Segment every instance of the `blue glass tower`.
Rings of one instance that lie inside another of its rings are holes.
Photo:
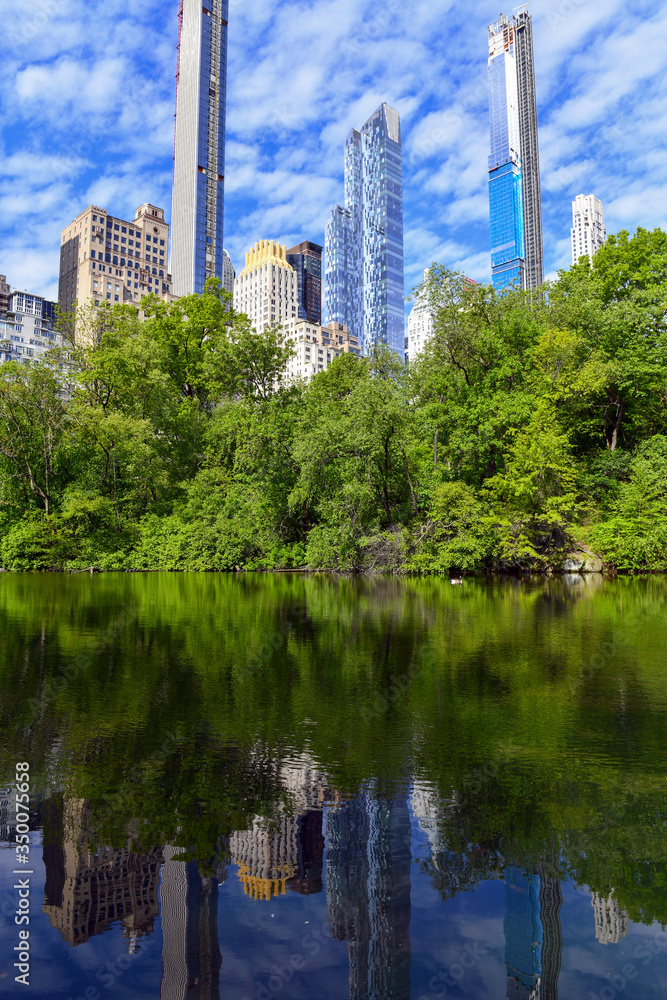
[[[368,120],[360,130],[352,129],[345,144],[345,206],[335,206],[327,221],[325,243],[325,321],[346,324],[352,335],[359,337],[363,352],[367,355],[374,345],[385,344],[404,357],[404,304],[402,146],[399,114],[385,103]]]
[[[216,276],[223,280],[223,234],[228,0],[180,0],[179,17],[172,227],[172,268],[174,292],[179,296],[202,291],[207,278]]]
[[[492,278],[495,288],[502,289],[514,285],[523,288],[538,288],[544,277],[540,177],[532,33],[532,22],[529,14],[524,10],[508,19],[502,15],[498,21],[489,26],[489,58],[488,69],[490,112],[489,198],[490,203]]]
[[[530,875],[515,867],[508,867],[505,876],[506,906],[504,924],[507,983],[506,1000],[558,1000],[558,987],[563,943],[560,916],[563,901],[560,884],[557,878],[541,874]]]

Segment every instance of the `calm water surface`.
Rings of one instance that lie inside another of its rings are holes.
[[[4,995],[93,1000],[437,1000],[442,997],[501,1000],[664,999],[667,988],[667,580],[567,580],[547,582],[352,581],[321,577],[117,575],[88,576],[0,576],[0,989]],[[17,761],[29,764],[30,786],[30,928],[30,989],[15,982],[14,946],[18,944],[14,797]]]

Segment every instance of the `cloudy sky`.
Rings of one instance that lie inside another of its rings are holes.
[[[501,12],[498,0],[259,0],[231,0],[224,242],[237,266],[255,239],[272,238],[290,245],[306,238],[322,243],[326,214],[343,195],[343,144],[350,127],[359,127],[384,99],[400,112],[403,125],[406,295],[433,259],[484,281],[490,276],[487,182],[488,123],[486,26]],[[60,229],[91,202],[131,219],[137,206],[146,201],[171,209],[175,53],[178,0],[0,0],[2,32],[0,67],[0,269],[14,286],[56,297]],[[570,264],[571,199],[578,193],[594,193],[604,201],[608,233],[642,226],[667,228],[667,45],[667,7],[659,0],[533,0],[530,7],[534,22],[547,272]]]

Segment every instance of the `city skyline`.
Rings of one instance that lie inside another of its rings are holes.
[[[304,239],[322,242],[324,219],[339,197],[342,169],[338,151],[350,126],[382,99],[398,108],[405,131],[406,294],[434,258],[482,280],[489,278],[487,175],[488,99],[485,83],[484,28],[498,13],[495,5],[477,3],[459,20],[441,4],[416,4],[409,26],[380,21],[363,2],[353,11],[337,3],[327,39],[324,7],[314,18],[290,19],[293,35],[287,36],[288,15],[302,12],[299,3],[247,9],[231,4],[225,245],[238,269],[241,253],[265,231],[288,246]],[[145,200],[169,206],[173,144],[174,63],[177,5],[146,4],[142,14],[126,14],[123,51],[106,46],[95,77],[106,85],[80,94],[89,52],[97,52],[95,38],[78,47],[91,33],[85,8],[74,2],[66,20],[56,13],[29,45],[9,8],[8,74],[2,88],[4,161],[0,181],[5,266],[13,285],[54,299],[58,264],[53,250],[61,226],[87,203],[104,204],[126,218]],[[608,231],[665,224],[651,212],[663,176],[658,163],[650,181],[643,179],[662,139],[657,104],[662,81],[653,79],[661,58],[654,44],[666,15],[649,3],[642,18],[627,24],[617,3],[597,11],[576,3],[563,14],[560,2],[546,2],[533,10],[539,106],[547,276],[570,262],[570,204],[579,190],[594,189],[605,205]],[[298,101],[284,89],[271,89],[262,74],[270,63],[278,74],[298,54],[300,92],[307,80],[308,100]],[[640,151],[631,176],[609,170],[615,154],[629,142]],[[442,57],[435,52],[435,40],[443,26],[458,40]],[[634,66],[620,81],[610,73],[619,59]],[[250,71],[241,68],[252,50],[258,55]],[[143,62],[132,55],[140,48],[151,52]],[[104,143],[105,129],[113,128],[114,143]],[[42,133],[49,136],[49,148],[40,146]],[[324,42],[332,54],[322,59]]]

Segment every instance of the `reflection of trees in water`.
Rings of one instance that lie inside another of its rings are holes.
[[[31,732],[35,782],[46,775],[54,760],[74,797],[89,799],[102,842],[122,848],[129,822],[140,816],[134,840],[137,852],[150,852],[161,839],[184,848],[208,876],[224,857],[224,837],[251,826],[255,816],[281,816],[288,794],[278,774],[281,759],[307,750],[329,770],[330,784],[347,792],[414,769],[446,798],[456,797],[456,814],[448,818],[447,850],[458,854],[454,873],[432,870],[436,885],[446,894],[493,871],[493,850],[529,868],[552,853],[563,860],[558,869],[607,897],[614,888],[620,906],[635,919],[667,919],[662,885],[667,879],[667,846],[659,833],[667,813],[664,791],[664,747],[655,738],[664,726],[664,681],[655,665],[667,643],[663,580],[630,580],[569,587],[564,581],[470,581],[460,590],[438,580],[378,580],[210,575],[203,577],[4,578],[0,594],[0,758],[12,767],[25,732]],[[119,607],[126,608],[117,630]]]

